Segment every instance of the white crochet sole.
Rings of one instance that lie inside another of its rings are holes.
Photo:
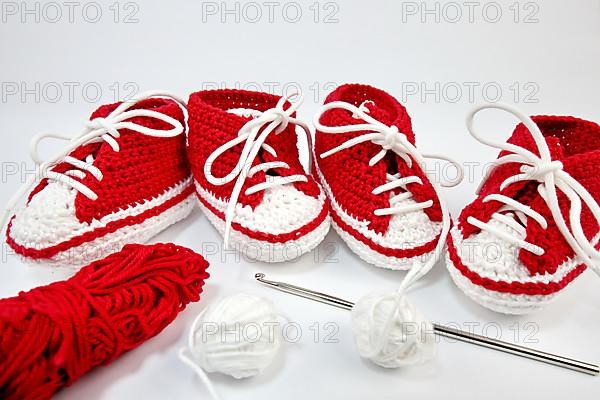
[[[555,300],[558,294],[567,288],[568,284],[558,291],[546,294],[519,294],[495,291],[474,283],[467,277],[463,275],[461,270],[453,263],[449,247],[446,252],[446,266],[454,282],[466,295],[479,304],[494,311],[507,314],[527,314],[538,310]],[[498,273],[489,271],[479,264],[465,261],[461,254],[460,245],[464,242],[464,238],[456,226],[450,232],[454,248],[455,252],[463,265],[480,276],[496,281],[503,282],[517,281],[523,283],[535,283],[542,284],[559,283],[580,265],[581,261],[577,258],[568,259],[558,266],[554,274],[534,276],[525,276],[521,274],[518,278],[513,276],[513,272]],[[597,242],[600,238],[600,233],[594,237],[593,242]]]
[[[330,217],[326,216],[324,220],[313,230],[295,240],[279,243],[273,243],[252,238],[239,231],[232,228],[230,236],[230,246],[240,252],[246,257],[250,259],[266,262],[283,262],[292,260],[314,249],[324,238],[328,232],[330,227]],[[204,205],[202,201],[198,201],[200,207],[211,223],[222,236],[224,234],[225,226],[225,222]]]
[[[126,226],[91,241],[56,254],[52,257],[48,259],[36,259],[20,256],[26,263],[45,264],[50,264],[69,268],[78,269],[94,261],[102,259],[121,250],[126,244],[135,243],[144,243],[171,225],[187,217],[192,211],[196,204],[194,191],[184,199],[160,214],[149,218],[138,224]]]
[[[406,270],[410,269],[415,261],[424,262],[433,255],[433,251],[415,257],[405,258],[400,258],[379,253],[363,242],[355,238],[349,233],[343,229],[332,219],[332,223],[334,228],[341,238],[346,242],[350,249],[366,262],[378,267],[391,270]],[[339,219],[359,233],[362,236],[384,247],[392,249],[396,248],[404,243],[416,242],[417,240],[407,237],[403,237],[392,241],[369,229],[364,229],[364,222],[355,219],[349,215],[337,202],[333,193],[317,163],[315,163],[314,170],[322,187],[330,201],[331,208],[330,212],[335,214]],[[422,220],[402,221],[399,220],[395,223],[423,227]],[[441,223],[438,228],[432,226],[432,230],[437,229],[436,235],[441,231]],[[395,222],[391,221],[389,229],[394,230],[393,226]],[[394,216],[391,218],[408,218],[406,216]],[[313,156],[315,160],[318,159],[313,148]]]
[[[332,220],[332,225],[335,230],[353,252],[359,256],[360,258],[368,263],[381,268],[392,270],[406,270],[410,269],[415,261],[424,262],[430,257],[433,256],[433,251],[416,257],[408,258],[399,258],[382,254],[372,249],[366,244],[361,241],[356,239],[350,234],[344,230]]]
[[[446,251],[446,265],[452,279],[457,286],[470,298],[477,303],[493,311],[506,314],[514,314],[518,315],[531,313],[537,311],[553,301],[557,293],[546,295],[532,295],[516,294],[492,291],[473,283],[457,269],[451,259],[448,251]]]

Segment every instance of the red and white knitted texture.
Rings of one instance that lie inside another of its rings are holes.
[[[578,256],[559,228],[547,201],[550,196],[544,175],[558,171],[569,175],[587,190],[595,202],[600,201],[600,126],[595,123],[568,116],[536,116],[531,118],[538,127],[553,162],[546,165],[533,165],[531,178],[520,181],[513,178],[532,166],[517,162],[504,163],[495,167],[482,185],[477,198],[462,211],[448,239],[447,266],[454,281],[466,294],[481,305],[499,312],[519,314],[535,311],[553,299],[587,268],[584,259]],[[570,219],[569,212],[575,209],[565,194],[565,181],[559,176],[552,179],[558,183],[557,196],[560,212],[571,230],[576,223],[580,223],[586,240],[598,250],[599,225],[590,208],[591,204],[581,203],[581,214],[576,221]],[[507,142],[540,156],[541,150],[525,125],[520,123]],[[496,200],[498,195],[507,197],[531,209],[526,217],[514,208]],[[507,178],[513,179],[510,184],[500,187]],[[509,237],[515,237],[524,245],[519,245]],[[502,151],[499,157],[515,153]],[[519,221],[517,226],[509,220]]]
[[[172,224],[186,217],[194,207],[192,179],[185,152],[185,105],[171,99],[147,94],[123,104],[119,103],[102,106],[95,111],[82,134],[71,141],[91,138],[50,164],[42,164],[41,169],[46,173],[36,176],[38,182],[32,182],[26,205],[11,218],[7,233],[7,242],[15,252],[31,260],[41,260],[65,265],[80,266],[118,251],[127,243],[142,243]]]
[[[426,175],[414,158],[406,153],[402,157],[391,149],[397,145],[397,138],[402,135],[414,146],[415,140],[410,118],[404,106],[386,92],[367,85],[347,84],[339,87],[326,98],[324,108],[330,103],[342,102],[362,110],[393,133],[382,141],[368,140],[353,145],[352,140],[369,133],[369,129],[334,133],[324,132],[320,125],[334,131],[338,127],[366,124],[362,118],[343,108],[331,108],[316,116],[317,129],[314,148],[315,174],[330,199],[333,226],[342,238],[356,254],[369,263],[388,269],[409,269],[416,261],[423,262],[432,256],[442,232],[442,211],[434,188]],[[352,144],[328,155],[327,153],[339,146],[344,146],[348,143]],[[385,156],[377,160],[382,151],[386,151]],[[396,186],[403,178],[407,182]],[[377,210],[387,210],[381,215]]]
[[[189,120],[188,153],[200,205],[210,221],[225,238],[225,242],[250,258],[270,262],[287,261],[308,252],[320,243],[328,231],[330,222],[325,194],[311,176],[305,172],[300,162],[296,126],[304,124],[295,120],[295,110],[290,103],[276,95],[240,90],[213,90],[194,93],[189,98]]]

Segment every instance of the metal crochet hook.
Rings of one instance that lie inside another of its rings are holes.
[[[591,375],[600,375],[600,366],[564,357],[487,337],[434,323],[433,328],[435,334],[460,341],[470,343],[515,355]],[[281,291],[305,298],[348,310],[353,309],[354,303],[347,300],[287,283],[269,280],[265,279],[265,274],[261,273],[255,273],[255,279],[261,283]]]

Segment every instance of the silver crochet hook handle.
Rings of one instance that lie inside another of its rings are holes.
[[[433,325],[435,334],[441,336],[454,339],[463,342],[470,343],[511,354],[587,374],[596,376],[600,374],[600,366],[537,350],[511,343],[495,339],[469,332],[434,323]],[[265,279],[265,274],[256,272],[255,277],[257,281],[280,291],[330,305],[347,310],[351,310],[355,306],[353,302],[330,295],[298,286],[283,282],[269,280]]]

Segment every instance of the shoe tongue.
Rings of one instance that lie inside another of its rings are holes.
[[[539,156],[540,154],[538,147],[533,137],[527,128],[523,124],[519,124],[515,129],[512,136],[508,141],[510,143],[524,148]],[[559,138],[552,136],[543,136],[548,147],[553,160],[561,160],[564,156],[564,150],[561,145],[561,141]],[[533,117],[533,120],[536,121],[537,117]]]
[[[369,115],[373,118],[388,126],[392,125],[394,121],[394,115],[388,111],[381,107],[375,102],[370,100],[365,100],[359,107],[366,110]]]
[[[551,157],[554,160],[560,160],[564,158],[564,150],[562,146],[561,145],[561,141],[559,138],[553,137],[546,137],[545,139],[550,151]]]
[[[538,147],[533,137],[527,128],[523,124],[519,124],[508,142],[528,150],[539,156],[540,154]],[[515,184],[516,187],[520,186],[517,192],[511,196],[517,201],[526,205],[530,205],[538,197],[537,186],[537,182],[531,181]],[[561,140],[553,136],[544,136],[545,141],[550,153],[552,160],[562,160],[564,157],[564,149],[561,145]],[[504,179],[512,175],[519,173],[519,166],[515,164],[508,164],[503,167],[504,171]],[[508,152],[502,151],[501,156],[509,154]]]
[[[233,108],[226,110],[227,112],[238,116],[243,119],[247,122],[260,116],[262,112],[258,110],[249,108]],[[262,147],[259,151],[257,156],[260,161],[263,162],[273,161],[272,156],[270,157]],[[266,172],[267,175],[277,175],[276,170],[271,169]],[[271,145],[271,137],[267,137],[266,143]]]
[[[400,134],[403,134],[401,125],[396,123],[398,121],[402,121],[407,115],[395,115],[397,114],[377,105],[374,101],[367,100],[360,105],[360,108],[367,109],[370,116],[384,124],[390,126],[395,125],[399,128]],[[401,173],[401,175],[410,173],[405,161],[390,151],[385,157],[385,161],[387,165],[387,173],[392,174]],[[407,135],[408,139],[412,142],[412,135]]]
[[[371,117],[388,126],[396,126],[401,134],[404,134],[413,145],[415,144],[414,137],[409,116],[404,107],[400,107],[393,109],[385,108],[377,104],[376,102],[367,100],[368,101],[363,102],[361,106],[369,111],[367,112]]]
[[[354,84],[346,84],[340,86],[327,96],[325,103],[329,103],[339,101],[351,104],[364,110],[368,110],[368,114],[373,118],[388,126],[395,125],[402,134],[404,134],[413,145],[415,144],[414,134],[412,128],[411,119],[406,109],[400,102],[387,92],[368,85]],[[324,125],[335,126],[341,126],[365,123],[359,118],[355,118],[350,111],[334,108],[321,115],[321,121]],[[356,136],[354,134],[345,136]]]

